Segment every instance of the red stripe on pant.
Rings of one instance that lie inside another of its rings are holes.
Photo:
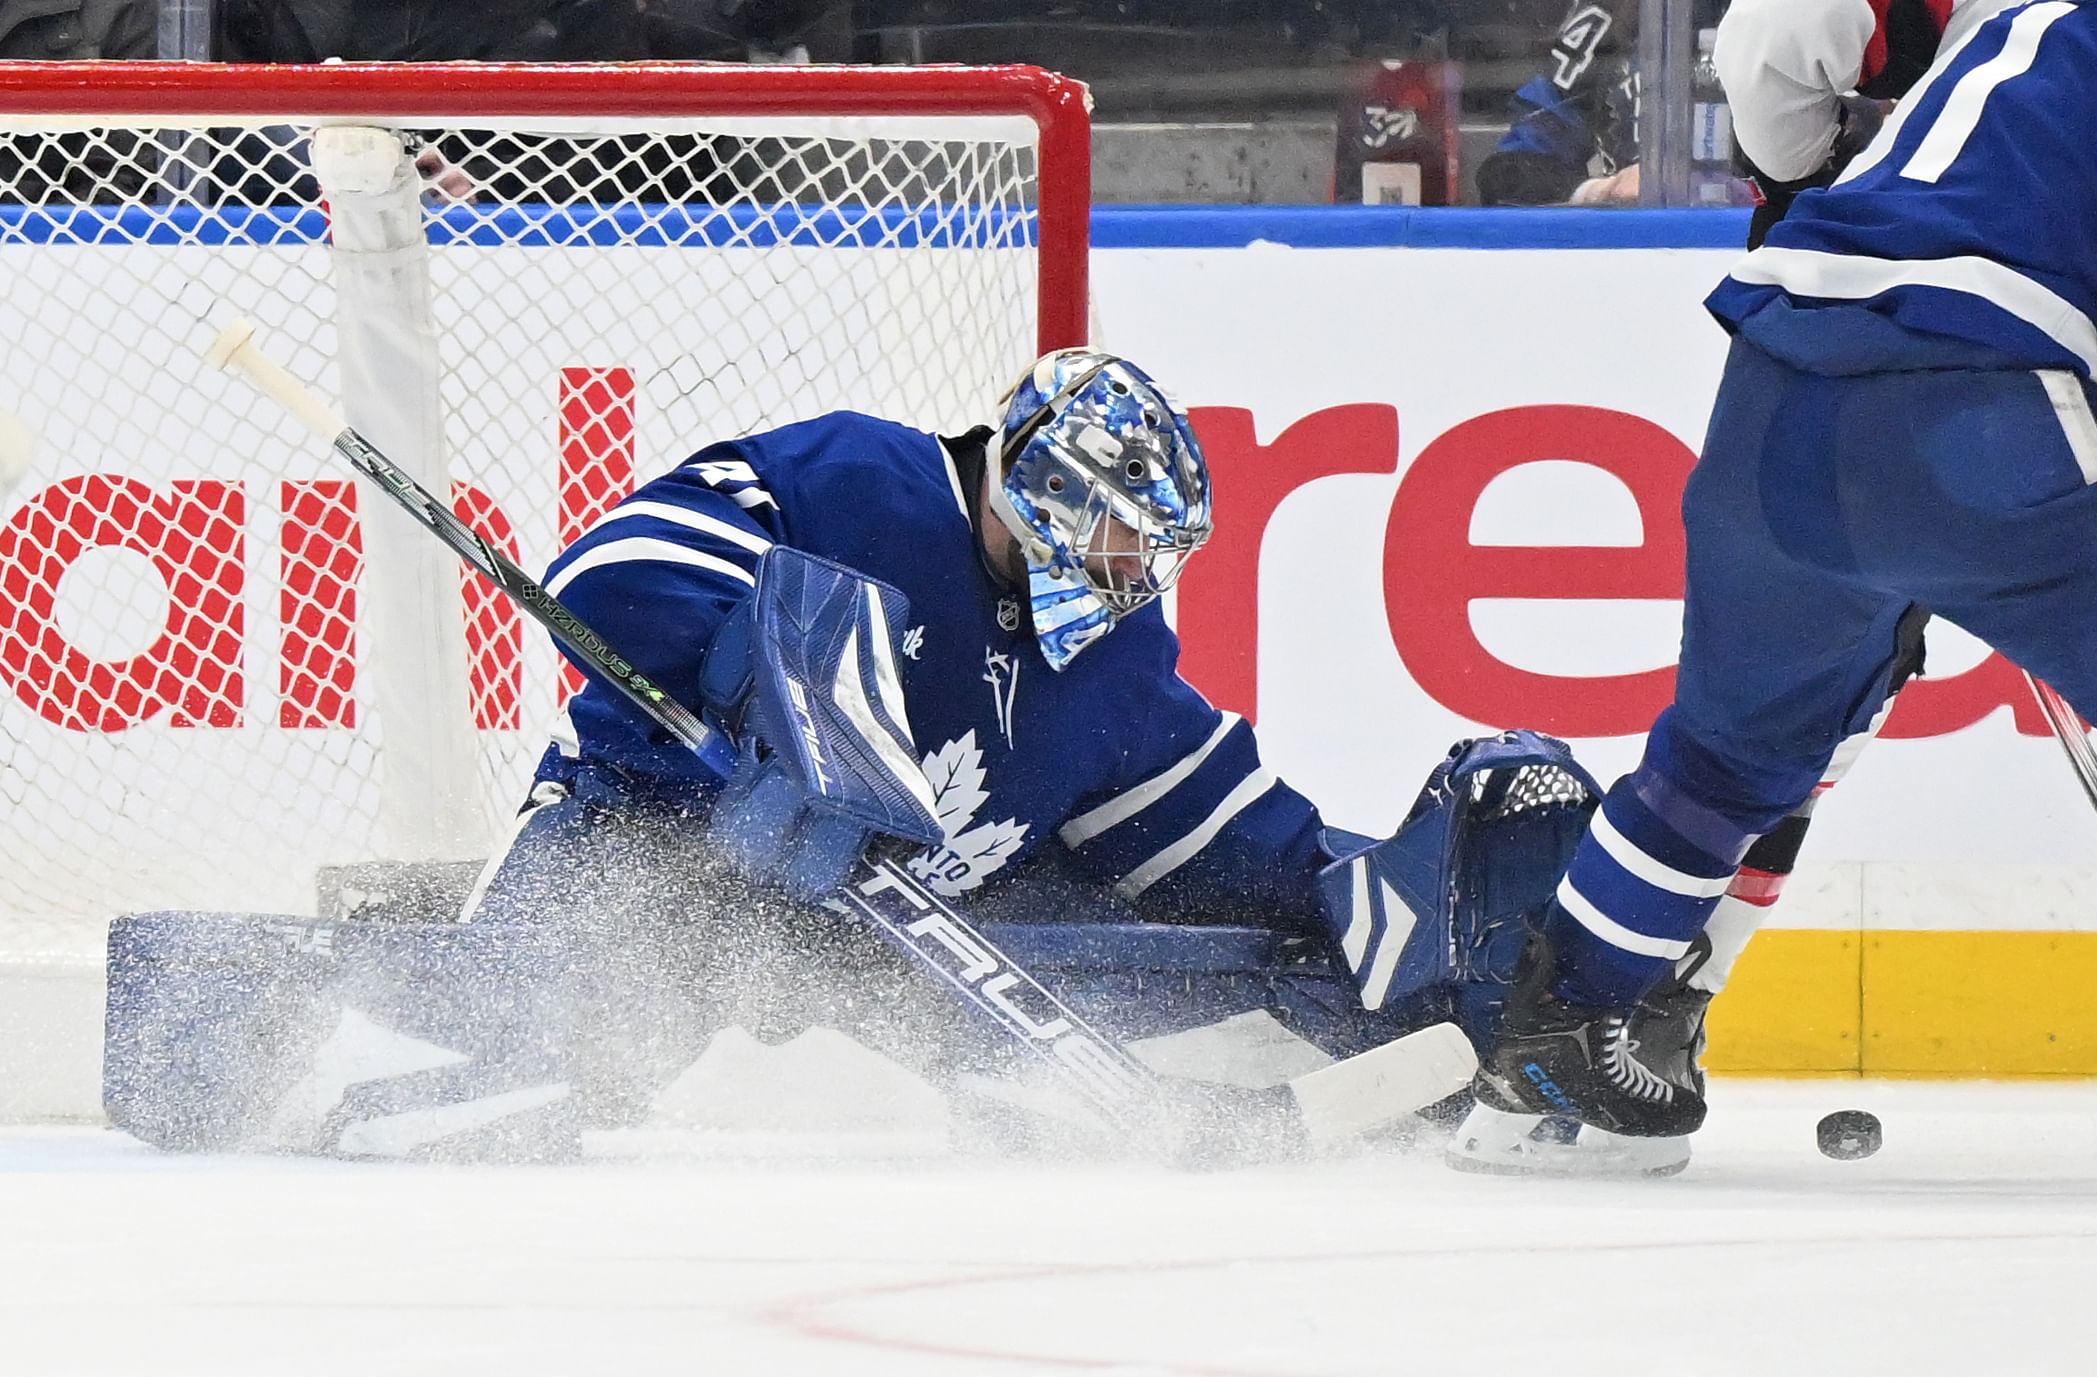
[[[1757,907],[1770,907],[1777,902],[1787,878],[1785,874],[1744,867],[1736,875],[1727,892],[1727,896]]]

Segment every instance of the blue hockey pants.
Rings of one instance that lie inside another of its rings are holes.
[[[2071,373],[1950,370],[1827,376],[1802,371],[1736,339],[1700,459],[1683,497],[1688,559],[1682,652],[1674,702],[1653,726],[1641,765],[1611,790],[1560,888],[1549,926],[1560,960],[1560,992],[1587,1004],[1632,1003],[1690,948],[1751,842],[1809,796],[1841,740],[1868,726],[1886,700],[1900,618],[1919,603],[2055,685],[2086,716],[2097,712],[2097,437],[2088,385]]]

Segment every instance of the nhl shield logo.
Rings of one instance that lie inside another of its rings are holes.
[[[1020,606],[1017,598],[1008,596],[999,598],[997,610],[997,619],[1000,629],[1006,632],[1018,631],[1020,624]]]

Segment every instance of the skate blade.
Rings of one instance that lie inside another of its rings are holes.
[[[1686,1168],[1691,1157],[1688,1137],[1634,1138],[1582,1125],[1572,1132],[1569,1123],[1539,1115],[1515,1114],[1481,1104],[1474,1107],[1445,1149],[1444,1162],[1453,1169],[1475,1174],[1600,1179],[1674,1176]]]

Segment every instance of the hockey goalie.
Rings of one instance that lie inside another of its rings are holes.
[[[1031,366],[998,404],[995,423],[951,437],[845,412],[710,446],[621,502],[552,562],[543,591],[654,686],[738,743],[726,764],[686,750],[592,662],[541,761],[513,833],[459,912],[404,925],[180,912],[131,916],[112,931],[105,1101],[117,1126],[172,1150],[250,1146],[362,1156],[557,1158],[577,1152],[583,1130],[632,1124],[725,1025],[774,1041],[819,1024],[847,1032],[948,1092],[961,1120],[1002,1131],[1041,1116],[1010,1038],[989,1037],[955,993],[830,897],[864,854],[891,854],[1086,1018],[1181,1078],[1256,1088],[1452,1017],[1474,1032],[1491,1021],[1528,913],[1543,904],[1598,791],[1557,743],[1522,733],[1461,745],[1438,767],[1398,835],[1380,842],[1336,830],[1262,763],[1252,725],[1212,707],[1176,674],[1178,646],[1159,601],[1211,532],[1210,474],[1185,413],[1136,365],[1104,353],[1064,350]]]

